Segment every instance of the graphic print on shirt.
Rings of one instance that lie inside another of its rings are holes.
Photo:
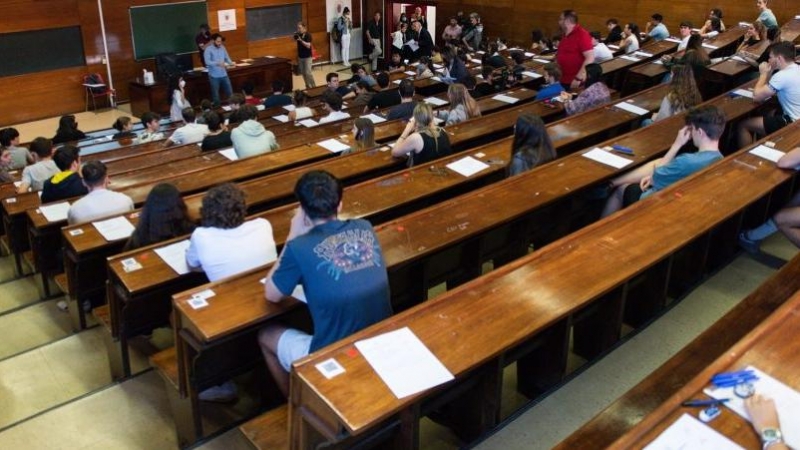
[[[327,272],[334,280],[338,281],[343,273],[347,274],[359,270],[380,265],[379,248],[372,230],[352,229],[329,237],[315,246],[314,251],[317,256],[323,260],[317,266],[317,270],[325,268]]]

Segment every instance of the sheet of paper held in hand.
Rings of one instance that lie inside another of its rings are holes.
[[[643,450],[673,450],[677,449],[688,450],[703,450],[707,449],[724,450],[744,450],[740,446],[733,442],[729,439],[712,428],[687,414],[684,414],[665,430],[654,440]]]
[[[778,380],[751,365],[743,370],[753,370],[758,379],[754,384],[756,392],[774,400],[781,424],[781,429],[785,443],[791,448],[800,449],[800,393]],[[749,421],[749,417],[745,411],[743,400],[734,394],[733,387],[723,388],[716,388],[712,386],[703,390],[708,395],[716,399],[731,398],[724,405]]]
[[[54,204],[41,206],[39,209],[40,211],[49,222],[54,222],[67,220],[70,203],[68,202],[62,202]]]
[[[414,334],[407,326],[372,338],[355,342],[356,347],[397,398],[402,398],[444,383],[454,378],[450,372]]]
[[[583,156],[598,162],[617,168],[622,168],[632,163],[633,161],[613,154],[599,148],[595,148],[590,151],[583,154]]]
[[[110,242],[130,237],[135,228],[127,218],[123,216],[100,221],[92,222],[92,224],[104,238],[105,240]]]
[[[190,271],[186,262],[186,252],[190,244],[190,240],[186,239],[164,247],[159,248],[154,250],[157,255],[174,270],[182,276]]]

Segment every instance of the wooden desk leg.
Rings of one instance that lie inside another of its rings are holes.
[[[705,272],[707,252],[709,245],[709,233],[700,236],[676,252],[671,256],[672,262],[668,290],[668,295],[673,298],[679,298],[698,283],[702,278]]]
[[[624,322],[636,328],[642,325],[653,318],[665,308],[667,301],[667,293],[666,289],[670,271],[670,260],[668,257],[628,282],[628,289],[625,301],[624,316]]]
[[[562,380],[566,370],[569,347],[569,319],[565,319],[553,325],[539,338],[535,349],[517,360],[516,368],[517,372],[517,390],[528,398],[535,398],[543,393]]]
[[[607,350],[619,340],[621,330],[623,305],[627,290],[627,284],[614,290],[595,301],[583,311],[574,316],[573,335],[573,352],[588,360],[592,360]]]
[[[178,389],[167,385],[166,387],[171,409],[175,423],[176,431],[179,447],[184,448],[189,446],[201,439],[203,434],[199,400],[196,392],[191,391],[187,397],[182,397]]]
[[[408,408],[400,412],[399,416],[400,422],[400,427],[392,443],[392,450],[415,450],[419,448],[420,409],[418,404],[413,404]]]

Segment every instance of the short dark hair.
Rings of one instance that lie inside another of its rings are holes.
[[[399,93],[402,98],[409,98],[413,97],[415,92],[414,85],[412,81],[408,79],[403,79],[400,84],[398,89]]]
[[[154,120],[158,121],[160,119],[159,115],[153,112],[149,111],[147,111],[142,114],[140,118],[142,125],[145,126]]]
[[[586,88],[597,82],[600,82],[602,78],[603,70],[601,65],[596,63],[592,63],[585,66],[586,76]]]
[[[339,78],[339,77],[338,73],[332,72],[331,72],[326,75],[326,82],[332,82],[330,81],[334,78]]]
[[[44,158],[50,156],[52,153],[53,147],[52,140],[48,138],[42,137],[37,137],[31,142],[30,147],[30,151],[36,154],[40,158]]]
[[[722,135],[725,129],[726,119],[724,113],[718,108],[714,106],[701,106],[690,109],[685,117],[685,124],[690,125],[703,130],[708,137],[713,140],[718,140]]]
[[[684,28],[682,27],[693,28],[693,26],[691,22],[687,21],[682,21],[679,26],[679,27]]]
[[[548,75],[556,80],[560,80],[562,75],[561,69],[559,65],[555,62],[551,62],[544,65],[544,70]]]
[[[192,123],[195,121],[196,117],[194,109],[191,107],[186,107],[181,110],[182,115],[184,122],[188,123]]]
[[[389,85],[390,81],[390,78],[387,72],[381,72],[377,74],[376,79],[377,83],[381,88],[385,88]]]
[[[60,171],[66,171],[71,167],[73,163],[77,161],[79,156],[79,148],[71,145],[65,145],[56,150],[53,156],[53,160]]]
[[[247,104],[242,106],[239,110],[239,116],[241,121],[249,120],[253,120],[257,119],[258,115],[258,109],[253,105]]]
[[[362,81],[358,81],[356,84],[356,87],[363,90],[368,90],[370,89],[368,84],[366,82]]]
[[[213,41],[217,39],[218,38],[222,38],[222,39],[224,43],[225,38],[219,33],[215,33],[211,35],[211,40]]]
[[[235,104],[241,106],[245,104],[246,102],[245,96],[239,93],[233,93],[229,98],[228,100],[229,104]]]
[[[343,190],[342,183],[334,176],[326,171],[311,171],[306,173],[297,181],[294,191],[303,210],[308,217],[313,220],[318,219],[328,218],[336,215],[341,202]]]
[[[252,95],[254,91],[255,87],[252,81],[246,80],[242,85],[242,91],[247,95]]]
[[[2,130],[0,130],[0,145],[7,147],[11,145],[11,141],[15,139],[20,136],[20,135],[17,129],[9,127]]]
[[[619,24],[618,19],[614,18],[611,18],[607,20],[606,25],[612,25],[610,24],[617,25]]]
[[[601,39],[601,33],[598,31],[591,31],[590,34],[591,37],[598,40],[599,42]]]
[[[307,98],[307,96],[303,91],[299,90],[295,90],[293,94],[293,103],[297,106],[302,106],[305,102]]]
[[[473,90],[477,84],[476,79],[473,75],[470,74],[463,79],[463,83],[468,90]]]
[[[209,110],[204,113],[203,116],[205,124],[207,125],[210,131],[216,131],[221,129],[222,119],[220,115],[214,110]]]
[[[513,61],[517,64],[523,64],[525,60],[525,57],[523,52],[519,51],[512,51],[510,55]]]
[[[210,189],[203,198],[200,210],[202,225],[206,227],[222,228],[224,229],[235,228],[242,224],[246,216],[246,208],[245,195],[237,186],[232,183],[224,183]]]
[[[365,68],[360,64],[356,63],[352,63],[350,68],[352,73],[354,74],[360,70],[362,70]]]
[[[271,83],[273,93],[274,92],[283,92],[284,87],[284,83],[280,80],[276,80]]]
[[[564,18],[569,20],[573,23],[577,24],[578,22],[578,16],[576,11],[571,9],[567,9],[562,11],[562,14]]]
[[[716,17],[720,19],[724,18],[723,17],[723,13],[721,9],[719,8],[712,8],[711,11],[712,14]]]
[[[326,91],[323,95],[323,102],[329,106],[333,111],[341,111],[343,101],[341,95],[335,92],[331,91]]]
[[[83,165],[81,172],[84,182],[87,186],[92,187],[99,185],[104,181],[107,175],[107,167],[102,161],[96,160],[92,160]]]
[[[659,13],[655,13],[650,17],[654,20],[659,22],[663,22],[663,16]]]
[[[788,62],[793,62],[795,54],[795,49],[793,43],[788,41],[781,41],[771,44],[768,49],[769,54],[775,57],[781,56],[782,58]]]

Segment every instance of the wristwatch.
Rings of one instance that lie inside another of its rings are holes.
[[[783,436],[780,430],[781,429],[769,427],[761,430],[760,434],[760,438],[762,443],[762,450],[769,448],[770,446],[774,444],[783,442]]]

